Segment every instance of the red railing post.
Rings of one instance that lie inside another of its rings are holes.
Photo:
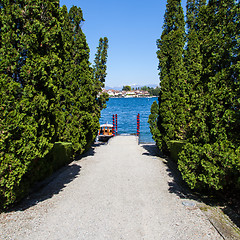
[[[115,118],[116,132],[116,136],[118,132],[118,125],[117,114],[115,114]]]
[[[115,136],[115,115],[113,113],[113,136]]]
[[[139,136],[140,130],[140,115],[138,112],[137,119],[137,136]]]

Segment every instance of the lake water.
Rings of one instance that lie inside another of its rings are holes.
[[[110,98],[107,104],[107,108],[102,111],[100,120],[100,124],[103,124],[107,122],[112,124],[113,118],[113,114],[118,114],[118,134],[137,134],[137,118],[138,112],[140,115],[140,143],[153,143],[152,135],[151,135],[148,122],[147,123],[150,112],[151,106],[154,101],[157,101],[157,97],[152,98]]]

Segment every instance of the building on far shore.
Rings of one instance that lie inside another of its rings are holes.
[[[102,89],[102,93],[108,93],[109,97],[112,98],[126,98],[135,97],[133,98],[142,97],[150,97],[150,95],[148,91],[139,90],[125,91],[120,91],[111,89],[107,90],[106,89]]]

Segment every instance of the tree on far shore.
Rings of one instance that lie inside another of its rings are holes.
[[[123,86],[122,91],[131,91],[131,86],[125,85],[127,86]]]

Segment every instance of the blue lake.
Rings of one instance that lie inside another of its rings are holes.
[[[147,123],[150,112],[151,106],[154,101],[157,101],[157,97],[152,98],[110,98],[107,104],[107,108],[102,111],[100,120],[100,124],[103,124],[107,122],[112,124],[113,120],[113,114],[118,114],[118,134],[137,134],[137,118],[138,112],[140,115],[140,143],[153,143],[152,135],[151,135],[148,122]]]

